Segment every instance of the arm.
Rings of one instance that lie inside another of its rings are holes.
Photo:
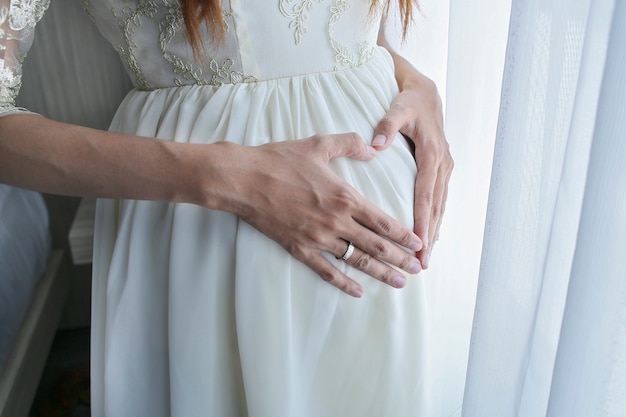
[[[0,162],[0,181],[45,192],[82,196],[140,199],[185,202],[234,213],[280,244],[324,279],[352,295],[361,296],[362,288],[324,259],[323,251],[341,257],[350,241],[359,247],[348,262],[371,276],[398,287],[404,286],[404,277],[387,264],[415,273],[419,267],[419,261],[391,242],[419,251],[421,243],[417,236],[361,197],[356,191],[329,171],[328,160],[338,157],[347,156],[363,160],[374,158],[375,151],[354,134],[316,136],[308,139],[250,148],[226,142],[208,145],[184,144],[96,130],[55,122],[33,114],[15,114],[14,100],[20,84],[21,62],[32,42],[35,26],[48,4],[47,0],[35,0],[21,4],[0,0],[0,116]],[[19,19],[11,19],[12,13],[19,13]]]
[[[395,73],[400,92],[392,103],[388,112],[376,127],[372,144],[375,148],[382,150],[389,146],[395,135],[399,132],[411,139],[415,146],[415,158],[418,170],[415,188],[414,219],[415,223],[414,230],[425,245],[418,255],[424,269],[428,267],[433,244],[437,240],[445,205],[449,180],[454,165],[444,133],[441,101],[435,84],[421,73],[391,48],[381,31],[378,41],[379,45],[388,50],[392,57],[395,67]]]
[[[403,276],[387,265],[391,264],[412,273],[419,272],[419,261],[389,241],[417,251],[422,244],[415,234],[368,202],[346,183],[333,174],[327,166],[330,159],[345,156],[366,160],[375,157],[375,151],[354,134],[323,136],[250,148],[226,142],[208,145],[184,144],[101,131],[55,122],[37,115],[20,114],[0,117],[0,181],[45,192],[84,196],[142,199],[194,203],[212,209],[229,211],[239,216],[287,249],[290,253],[332,284],[353,296],[363,295],[361,286],[342,273],[322,256],[323,251],[340,257],[345,251],[349,240],[360,249],[349,261],[367,274],[396,287],[402,287],[405,281]]]

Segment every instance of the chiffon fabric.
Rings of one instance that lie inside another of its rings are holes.
[[[234,215],[191,205],[141,201],[99,200],[94,255],[92,336],[92,416],[248,416],[252,417],[437,416],[430,399],[434,372],[429,366],[428,310],[421,277],[409,277],[407,288],[398,290],[381,283],[327,254],[327,260],[361,283],[366,291],[362,300],[349,297],[324,281],[277,244]],[[86,0],[85,7],[101,31],[120,54],[136,86],[120,106],[110,130],[184,143],[207,143],[229,141],[250,147],[322,134],[356,132],[367,142],[398,91],[391,56],[376,44],[379,14],[367,0],[234,0],[221,2],[226,29],[223,41],[215,42],[206,34],[202,53],[194,55],[186,39],[178,2],[170,0]],[[416,165],[407,143],[399,136],[390,148],[367,163],[341,157],[330,162],[333,171],[379,207],[412,229]]]

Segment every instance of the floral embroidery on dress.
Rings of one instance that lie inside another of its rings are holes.
[[[0,112],[19,110],[15,108],[15,100],[21,85],[21,65],[26,55],[27,47],[22,47],[22,43],[29,46],[32,41],[36,24],[43,16],[50,3],[50,0],[11,0],[9,5],[3,5],[0,9]],[[7,48],[7,40],[20,42],[14,43],[11,49]]]
[[[231,70],[231,68],[234,63],[233,59],[226,59],[220,67],[216,60],[211,60],[210,67],[214,73],[210,83],[212,85],[218,86],[224,84],[235,84],[247,82],[254,82],[258,81],[256,77],[250,76],[245,76],[242,72]]]
[[[173,8],[169,9],[164,19],[159,22],[159,27],[160,31],[159,42],[163,57],[166,61],[172,65],[174,73],[182,75],[185,78],[192,81],[197,84],[206,84],[202,78],[202,70],[194,67],[192,63],[186,62],[173,53],[167,51],[167,46],[173,39],[177,31],[183,25],[183,18],[182,11],[178,8]],[[173,83],[178,86],[185,85],[180,79],[176,78]]]
[[[15,98],[17,95],[21,86],[21,77],[15,74],[13,70],[9,68],[0,68],[0,113],[12,110],[15,105]]]
[[[113,14],[118,17],[125,44],[114,46],[118,52],[126,62],[129,68],[135,75],[138,89],[149,90],[154,88],[144,75],[136,56],[137,45],[134,40],[135,32],[142,24],[144,18],[150,19],[158,24],[159,37],[158,42],[162,58],[170,64],[174,75],[172,84],[178,86],[193,84],[218,86],[227,83],[249,82],[256,81],[256,77],[246,76],[241,72],[231,69],[234,63],[232,59],[226,57],[220,66],[214,57],[207,61],[208,66],[201,66],[202,62],[192,58],[179,55],[177,51],[171,51],[169,46],[184,30],[184,19],[178,1],[172,0],[140,0],[135,8],[124,8],[120,11],[113,10]],[[224,20],[226,33],[231,29],[233,16],[229,9],[224,7],[222,13]],[[190,47],[186,52],[191,53]]]
[[[288,27],[294,30],[295,41],[296,45],[300,44],[302,36],[307,32],[307,29],[305,23],[308,18],[308,12],[312,11],[314,2],[321,3],[325,0],[304,0],[300,3],[294,4],[296,0],[279,0],[279,7],[282,15],[292,20]],[[289,6],[291,6],[291,10],[289,10]]]
[[[37,0],[11,0],[9,14],[9,24],[12,31],[21,31],[25,29],[33,29],[38,21],[41,19],[45,11],[49,5],[49,0],[45,0],[41,1]],[[4,22],[0,21],[0,25]]]
[[[232,12],[227,10],[222,10],[222,16],[224,23],[225,28],[225,32],[229,32],[230,30],[230,20],[234,19],[233,18]]]
[[[135,9],[127,7],[122,10],[125,16],[119,23],[125,41],[125,45],[119,45],[113,46],[117,51],[126,61],[130,70],[135,74],[139,89],[150,90],[150,85],[143,74],[133,51],[137,46],[133,40],[134,28],[140,26],[141,22],[141,17],[147,17],[151,18],[157,13],[159,6],[153,1],[139,1]],[[115,9],[112,14],[116,15]]]
[[[373,57],[375,50],[374,46],[367,42],[362,43],[358,47],[358,61],[345,45],[343,45],[334,38],[334,28],[341,18],[342,14],[346,12],[349,9],[350,5],[347,0],[336,0],[335,4],[330,7],[331,17],[328,25],[328,29],[331,45],[335,54],[336,61],[340,66],[347,67],[354,67],[363,64],[368,61]]]
[[[367,42],[358,45],[358,60],[354,55],[349,48],[339,42],[334,36],[335,25],[340,21],[341,17],[350,7],[350,3],[346,0],[336,0],[334,4],[329,7],[330,17],[328,24],[328,32],[331,46],[335,55],[336,62],[343,67],[352,67],[360,65],[372,58],[375,50],[374,46]],[[279,6],[281,14],[291,20],[289,28],[294,30],[295,45],[299,45],[303,36],[307,31],[305,24],[308,18],[308,13],[312,11],[314,6],[314,2],[321,3],[326,0],[303,0],[299,2],[295,0],[279,0]]]
[[[178,30],[181,30],[184,20],[180,8],[171,8],[166,16],[159,24],[160,32],[160,45],[163,56],[166,61],[172,65],[174,73],[180,75],[185,79],[199,85],[208,85],[219,86],[223,84],[234,84],[244,82],[253,82],[258,80],[254,77],[250,76],[246,76],[240,71],[231,70],[234,63],[232,59],[226,58],[220,67],[218,63],[214,58],[210,60],[209,68],[213,73],[210,79],[206,79],[203,74],[202,68],[198,68],[192,63],[184,60],[175,54],[167,51],[167,45],[171,42]],[[229,19],[232,19],[232,12],[223,9],[222,14],[225,25],[225,30],[227,33],[230,29]],[[189,84],[180,79],[176,78],[173,84],[180,86]]]

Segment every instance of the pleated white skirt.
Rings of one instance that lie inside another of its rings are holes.
[[[328,256],[330,260],[365,287],[363,299],[352,299],[327,283],[269,239],[232,214],[208,210],[194,205],[156,202],[100,200],[97,211],[94,268],[92,347],[92,415],[96,417],[209,417],[213,416],[298,417],[431,416],[428,396],[433,374],[428,365],[426,304],[420,276],[410,277],[407,287],[397,291]],[[132,91],[120,107],[111,130],[180,142],[203,143],[227,140],[249,146],[308,137],[318,133],[358,132],[369,143],[374,129],[397,92],[391,59],[379,51],[372,60],[359,68],[236,85],[175,87],[146,92]],[[331,162],[332,169],[369,199],[407,226],[412,227],[415,162],[404,140],[399,136],[390,148],[366,163],[342,157]]]

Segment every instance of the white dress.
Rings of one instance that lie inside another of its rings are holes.
[[[422,278],[410,276],[407,287],[397,291],[328,256],[329,260],[363,285],[366,293],[361,300],[347,296],[324,281],[271,240],[234,215],[190,205],[155,202],[101,200],[98,204],[94,256],[92,334],[92,415],[96,417],[205,417],[210,416],[291,417],[433,417],[430,391],[435,376],[429,367],[428,326]],[[123,59],[136,87],[120,106],[110,130],[187,143],[230,141],[249,146],[308,137],[320,133],[358,132],[369,143],[374,128],[397,93],[393,64],[386,50],[376,46],[379,16],[369,14],[369,0],[224,0],[222,4],[226,30],[224,42],[211,45],[207,35],[205,60],[196,60],[186,40],[181,12],[176,0],[83,0],[86,10]],[[411,228],[415,162],[405,141],[399,137],[372,161],[361,162],[342,157],[331,162],[333,171],[388,213]],[[14,25],[26,45],[16,57],[28,48],[28,35],[47,3],[43,0],[2,0],[8,13],[0,13],[0,26]],[[12,113],[11,100],[19,86],[19,65],[9,65],[6,57],[0,72],[0,110]]]

